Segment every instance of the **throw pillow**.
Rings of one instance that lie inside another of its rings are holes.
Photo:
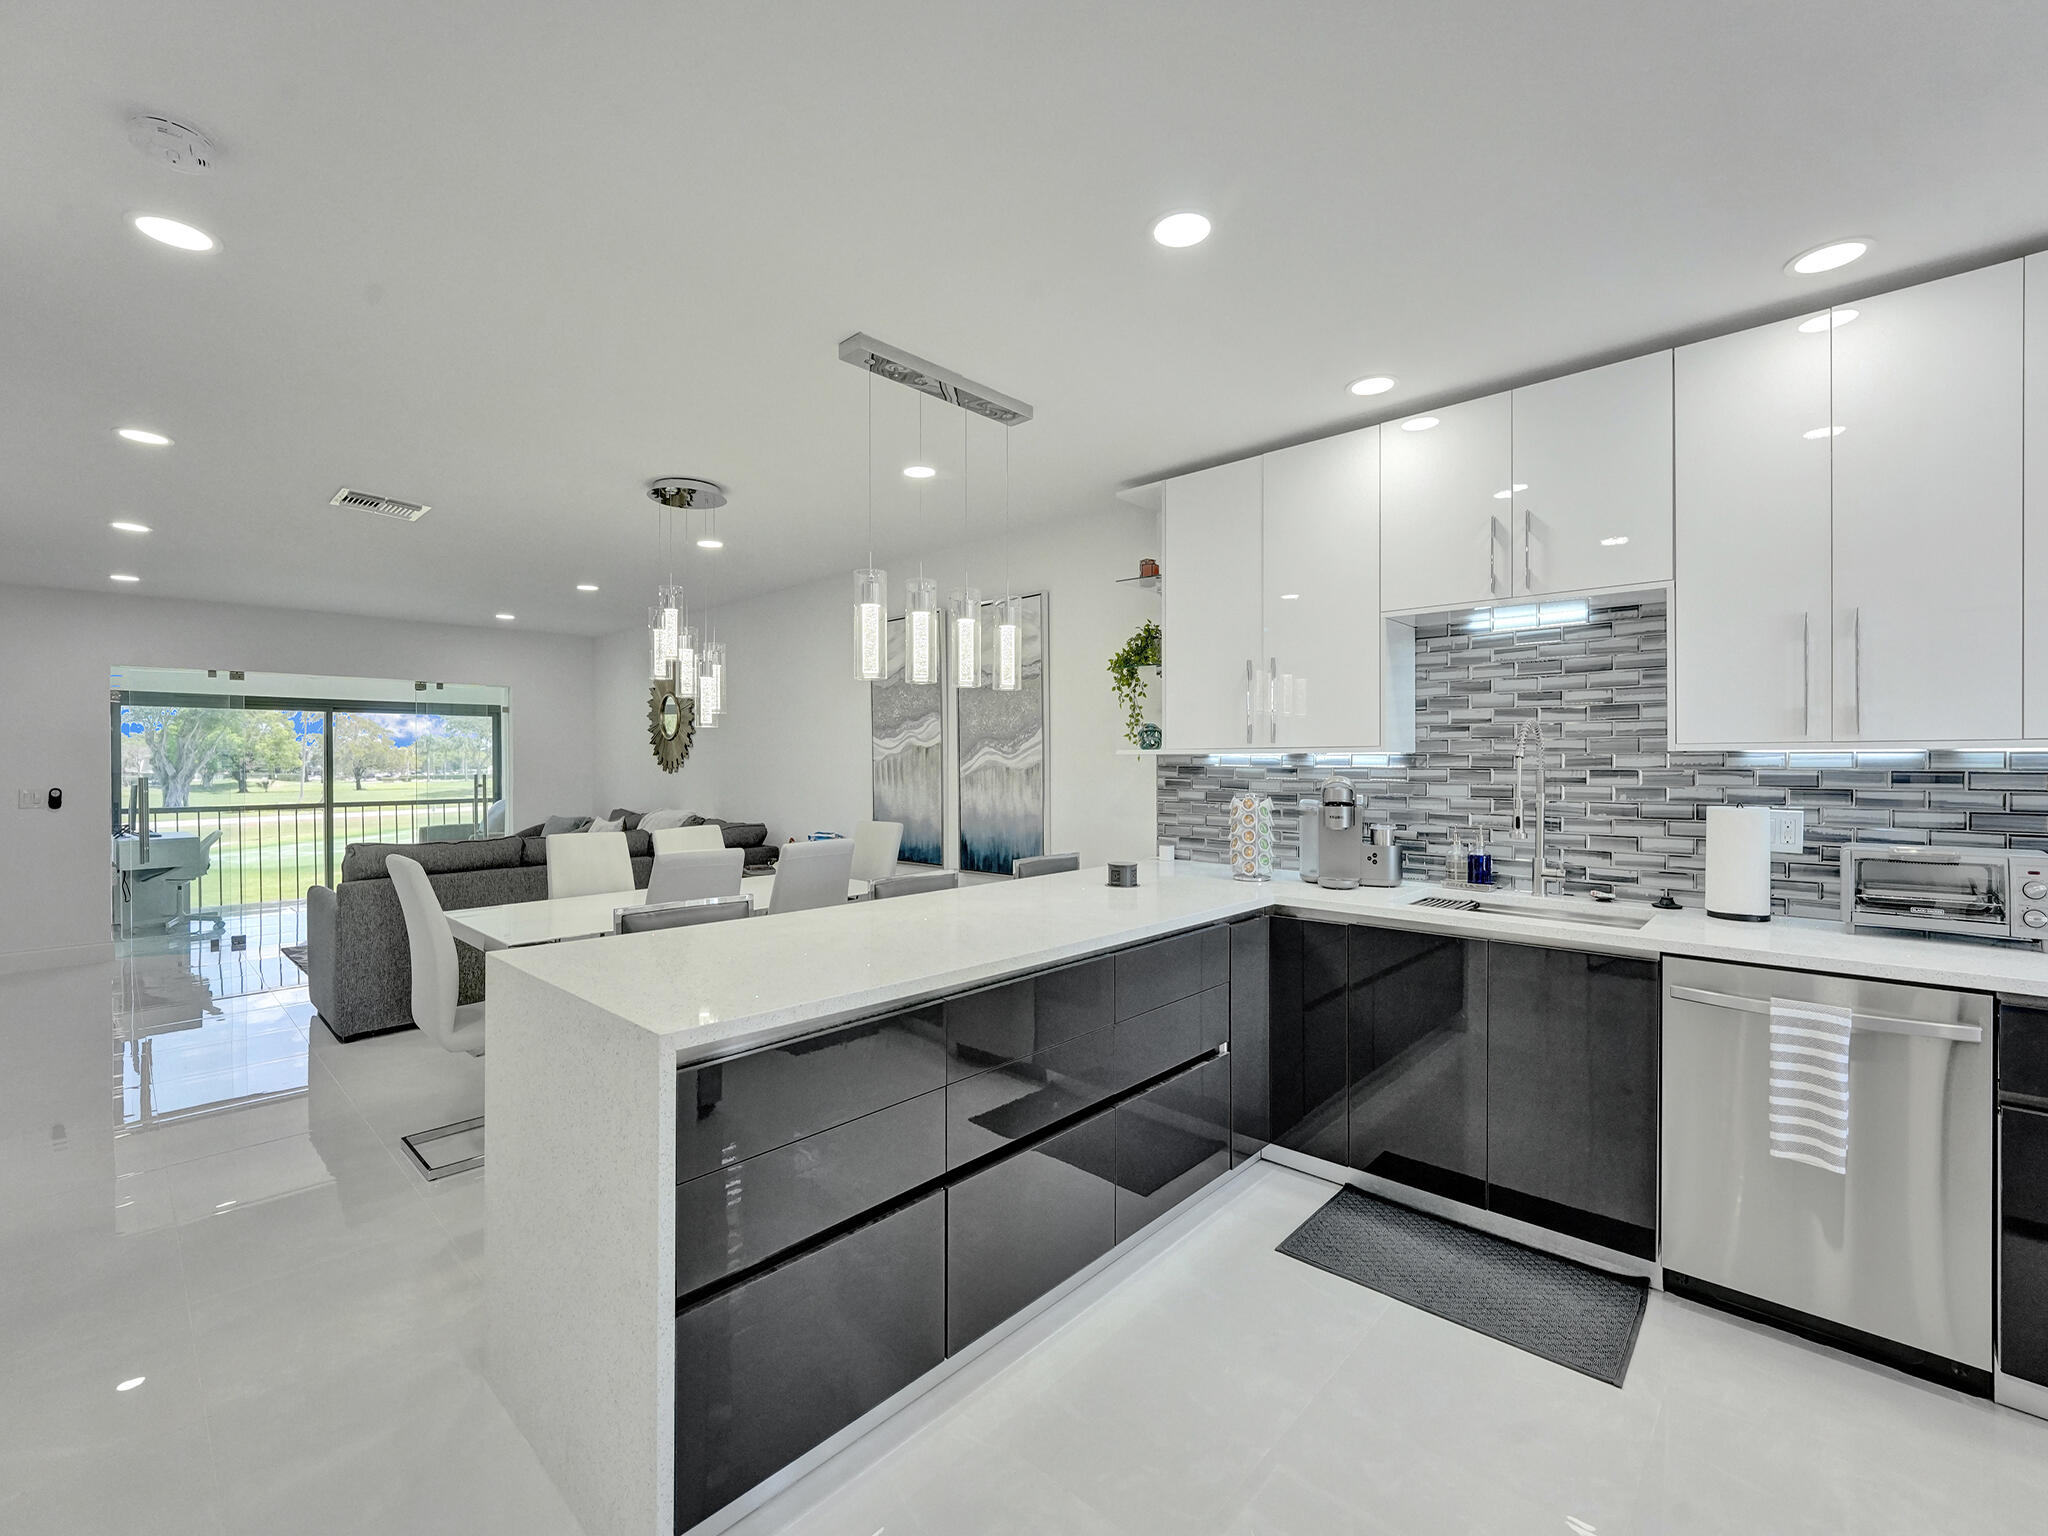
[[[639,820],[639,829],[650,832],[661,829],[681,827],[689,823],[693,813],[678,809],[657,809],[645,813]]]
[[[629,831],[638,830],[642,813],[636,812],[629,809],[615,807],[610,814],[611,819],[623,821],[623,830]]]
[[[592,817],[549,816],[542,825],[541,836],[548,836],[587,831],[591,826]]]
[[[623,818],[613,819],[593,818],[585,830],[592,833],[619,832],[624,830]]]

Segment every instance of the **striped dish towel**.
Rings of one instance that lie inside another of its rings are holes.
[[[1803,1162],[1835,1174],[1845,1175],[1850,1121],[1850,1070],[1851,1010],[1835,1005],[1773,998],[1770,1003],[1770,1155]]]

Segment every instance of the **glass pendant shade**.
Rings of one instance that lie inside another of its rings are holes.
[[[930,685],[939,682],[943,645],[937,583],[934,579],[920,576],[906,581],[905,644],[905,680],[914,685]]]
[[[981,597],[978,590],[970,587],[955,591],[951,596],[951,624],[953,632],[953,681],[956,688],[971,689],[983,686],[980,649]]]
[[[705,726],[715,726],[723,713],[725,701],[725,649],[722,643],[714,642],[704,647],[699,665],[698,722]]]
[[[856,592],[855,611],[856,675],[859,680],[873,682],[882,680],[886,673],[886,655],[887,576],[884,570],[865,568],[855,571]]]
[[[675,688],[680,697],[693,697],[697,694],[699,675],[699,656],[694,629],[686,624],[678,628],[673,668]]]
[[[995,606],[994,663],[993,688],[999,691],[1016,691],[1021,688],[1023,607],[1022,599],[1011,596],[999,601]]]
[[[656,607],[649,610],[649,670],[651,679],[658,681],[668,678],[672,662],[672,654],[669,648],[669,637],[663,626],[662,609]]]

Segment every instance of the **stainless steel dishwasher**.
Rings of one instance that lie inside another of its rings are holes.
[[[1993,1355],[1994,1151],[1993,998],[1988,995],[1672,958],[1664,966],[1662,1141],[1662,1260],[1669,1290],[1751,1313],[1988,1396]],[[1772,998],[1850,1008],[1847,1173],[1772,1155]]]

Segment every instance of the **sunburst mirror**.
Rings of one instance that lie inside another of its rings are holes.
[[[653,755],[664,772],[676,773],[687,759],[693,742],[695,727],[695,700],[680,695],[668,679],[653,681],[650,691],[648,718]]]

